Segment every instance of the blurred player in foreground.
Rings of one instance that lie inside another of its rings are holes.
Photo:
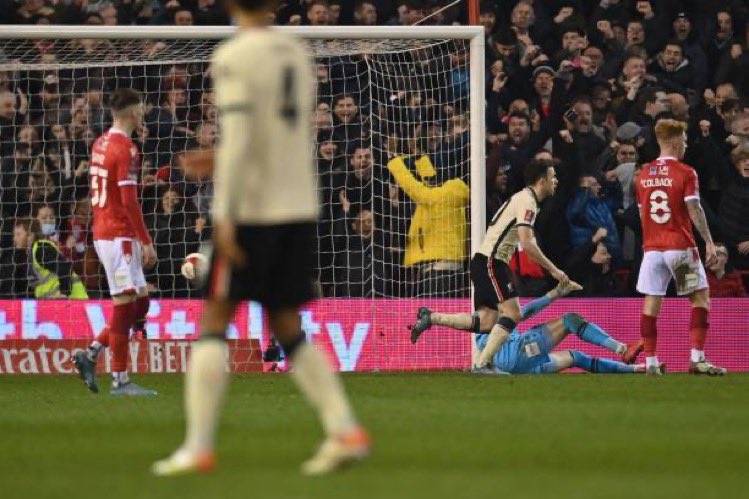
[[[561,317],[531,328],[522,334],[516,329],[511,332],[508,340],[495,355],[492,362],[498,369],[511,374],[534,374],[555,373],[570,368],[577,368],[596,373],[645,373],[645,364],[633,364],[642,349],[642,342],[628,345],[613,338],[597,325],[587,321],[577,313],[568,313]],[[576,350],[551,351],[570,334],[574,334],[584,341],[604,348],[620,356],[622,361],[591,357],[584,353]],[[568,284],[559,284],[554,290],[522,307],[521,312],[523,321],[535,315],[548,306],[555,300],[582,288],[572,281]],[[481,333],[476,336],[476,344],[479,350],[484,349],[489,337],[487,333]],[[418,336],[412,336],[412,342],[418,341]],[[420,318],[429,313],[420,311]]]
[[[114,305],[111,321],[85,351],[74,354],[73,361],[80,376],[91,392],[98,392],[95,376],[96,361],[100,352],[108,345],[112,351],[112,395],[156,395],[155,391],[145,389],[131,382],[127,373],[129,333],[131,329],[143,331],[149,304],[148,290],[143,270],[156,264],[156,254],[144,221],[137,194],[140,161],[137,148],[131,139],[131,134],[143,119],[143,104],[138,93],[131,89],[123,88],[114,91],[110,101],[114,125],[93,143],[89,171],[93,212],[93,240],[98,257],[104,268]]]
[[[561,283],[569,283],[569,278],[546,257],[538,246],[534,234],[533,226],[542,200],[554,194],[558,183],[552,162],[544,159],[533,159],[526,167],[524,173],[527,187],[514,195],[500,207],[489,225],[485,238],[470,264],[470,277],[475,290],[473,313],[450,314],[431,312],[423,308],[419,310],[419,317],[412,329],[412,341],[431,325],[439,325],[476,333],[489,333],[485,346],[478,357],[472,372],[480,374],[507,374],[492,364],[494,357],[522,319],[518,295],[512,284],[512,274],[508,263],[520,243],[527,254]]]
[[[661,375],[656,354],[657,332],[657,318],[670,281],[675,278],[677,295],[687,295],[692,305],[690,324],[691,351],[689,372],[698,375],[724,375],[727,371],[710,363],[705,359],[704,349],[707,331],[710,301],[708,283],[692,230],[693,222],[706,244],[706,262],[709,267],[717,258],[717,252],[700,202],[697,174],[693,168],[681,162],[686,150],[686,123],[664,118],[655,125],[655,132],[660,148],[660,157],[642,168],[635,187],[643,232],[643,256],[637,286],[638,291],[646,295],[641,320],[641,335],[643,339],[648,374]]]
[[[155,463],[151,469],[159,476],[211,470],[214,465],[214,440],[219,411],[228,380],[225,332],[240,301],[258,300],[267,310],[272,331],[294,368],[291,376],[321,418],[326,438],[316,455],[302,465],[304,474],[322,474],[369,455],[369,437],[354,417],[341,383],[324,354],[308,343],[300,322],[299,307],[313,298],[313,283],[316,224],[319,211],[309,114],[314,107],[314,87],[312,67],[302,43],[293,38],[267,28],[269,14],[277,7],[274,0],[229,0],[229,11],[240,28],[235,36],[221,45],[212,58],[212,72],[222,131],[215,157],[213,218],[214,248],[208,277],[200,340],[193,344],[185,387],[187,434],[183,445],[167,459]],[[186,159],[200,164],[188,167],[188,171],[210,172],[212,160],[204,153]]]

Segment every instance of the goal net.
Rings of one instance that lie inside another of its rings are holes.
[[[322,212],[318,229],[317,286],[320,298],[301,313],[309,337],[326,348],[342,370],[464,368],[470,363],[470,336],[438,330],[413,348],[407,330],[420,306],[432,306],[448,312],[470,308],[467,265],[472,231],[483,231],[483,201],[471,211],[471,196],[483,195],[483,61],[482,35],[478,28],[442,28],[370,29],[364,38],[361,30],[298,30],[314,58],[318,89],[315,109],[310,111]],[[159,263],[146,274],[155,301],[149,313],[149,338],[192,339],[198,330],[200,288],[179,273],[185,257],[211,240],[212,183],[186,178],[181,167],[184,151],[214,146],[218,130],[209,62],[213,50],[232,29],[193,31],[189,39],[170,38],[169,31],[120,30],[115,34],[92,30],[83,39],[52,32],[43,38],[36,27],[34,35],[0,39],[0,150],[2,154],[0,242],[0,340],[24,337],[91,338],[108,313],[106,280],[91,242],[91,207],[88,163],[92,142],[112,124],[107,98],[115,88],[128,87],[142,92],[146,105],[145,122],[133,135],[143,160],[139,189],[143,212],[156,249]],[[260,307],[249,303],[238,315],[230,337],[256,339],[265,351],[271,340]],[[35,261],[32,241],[55,245],[61,255],[52,263]],[[37,327],[2,330],[12,317],[53,324],[46,334]],[[64,300],[62,293],[80,280],[89,301]],[[56,286],[48,284],[50,266],[59,273],[75,272],[71,279],[57,279]],[[33,303],[35,316],[31,319],[27,309]]]

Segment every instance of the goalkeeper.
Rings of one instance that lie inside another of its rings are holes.
[[[597,325],[587,321],[577,313],[567,313],[560,317],[531,328],[526,333],[520,334],[516,328],[494,357],[493,362],[496,368],[509,374],[536,374],[555,373],[571,368],[579,368],[589,372],[600,373],[645,373],[645,364],[633,364],[643,347],[641,340],[630,346],[613,338]],[[567,350],[553,351],[569,334],[575,334],[582,340],[588,343],[600,346],[621,357],[621,361],[592,357],[577,350]],[[559,284],[554,290],[522,307],[521,311],[523,320],[532,317],[552,303],[556,299],[580,287]],[[489,337],[485,332],[476,335],[476,345],[479,350],[483,350]],[[419,312],[420,322],[432,313],[423,308]],[[412,335],[412,341],[416,342],[421,334]],[[661,371],[665,367],[661,364]]]

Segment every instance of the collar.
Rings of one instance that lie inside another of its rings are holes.
[[[527,187],[528,191],[529,190],[533,197],[538,207],[539,205],[540,207],[540,202],[535,192],[531,187]]]
[[[676,158],[672,156],[660,156],[655,160],[670,160],[677,161],[677,158]]]
[[[113,134],[118,134],[128,137],[130,136],[124,131],[120,129],[113,126],[108,130],[108,133]]]

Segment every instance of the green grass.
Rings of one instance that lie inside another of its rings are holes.
[[[749,375],[731,375],[721,379],[697,378],[671,374],[661,380],[632,376],[567,375],[492,379],[453,374],[374,374],[346,376],[345,382],[360,416],[372,432],[375,444],[373,458],[362,466],[328,477],[312,479],[300,476],[297,465],[312,453],[321,436],[316,420],[287,377],[280,375],[235,376],[224,415],[219,440],[220,467],[214,475],[160,480],[148,475],[149,463],[169,453],[180,442],[183,431],[181,376],[164,375],[138,376],[139,381],[160,391],[156,399],[114,400],[106,392],[93,396],[73,377],[3,377],[0,381],[0,495],[3,499],[50,498],[154,499],[189,498],[404,498],[539,497],[550,498],[713,497],[720,498],[745,497],[749,465]]]

